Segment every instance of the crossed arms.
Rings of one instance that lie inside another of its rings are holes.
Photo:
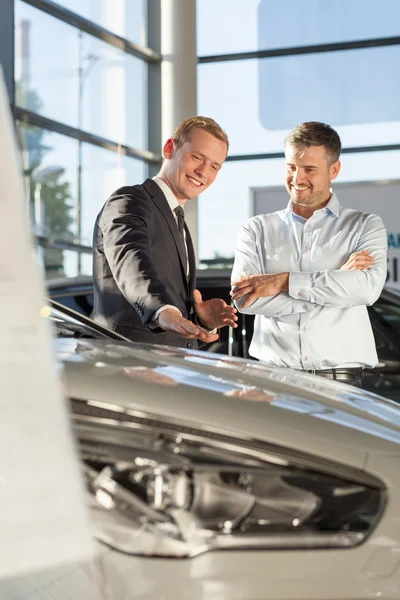
[[[287,271],[272,274],[264,273],[258,253],[254,231],[249,227],[244,227],[239,239],[232,277],[233,282],[231,296],[240,311],[249,314],[259,314],[269,317],[275,317],[304,312],[316,305],[339,308],[347,308],[359,305],[369,305],[374,303],[381,293],[386,277],[386,258],[387,242],[386,231],[380,218],[374,215],[369,215],[362,234],[356,247],[344,264],[333,270],[322,270],[313,272]]]

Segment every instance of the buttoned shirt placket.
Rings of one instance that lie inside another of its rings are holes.
[[[312,272],[311,254],[313,231],[315,223],[318,219],[317,215],[310,217],[306,222],[292,213],[292,217],[297,222],[292,224],[297,228],[299,242],[300,260],[300,270],[304,272]],[[299,332],[300,354],[302,366],[304,370],[316,370],[312,360],[311,344],[309,324],[309,314],[306,302],[303,306],[305,312],[299,313]],[[301,301],[301,296],[299,291],[299,298]]]

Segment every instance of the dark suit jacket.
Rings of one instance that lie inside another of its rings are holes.
[[[159,328],[152,330],[148,325],[154,312],[165,303],[177,307],[185,318],[192,319],[192,295],[195,285],[195,255],[189,231],[186,226],[186,243],[188,251],[190,277],[188,282],[186,274],[186,257],[185,246],[179,232],[175,218],[164,194],[155,181],[148,179],[141,185],[119,188],[106,202],[96,220],[93,244],[94,306],[92,317],[98,322],[135,341],[193,347],[197,346],[196,340],[188,340],[173,333],[165,332]]]

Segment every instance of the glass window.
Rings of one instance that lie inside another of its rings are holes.
[[[259,0],[213,0],[196,0],[197,37],[197,52],[198,56],[241,52],[258,50],[258,10]],[[278,10],[278,5],[275,5],[274,11]]]
[[[36,235],[72,242],[75,238],[76,230],[76,206],[77,150],[78,146],[76,140],[32,126],[18,123],[18,135],[22,153],[25,184],[31,221],[33,225],[33,230]],[[42,252],[47,277],[58,277],[64,275],[64,258],[62,250],[46,248]]]
[[[199,113],[214,117],[226,129],[231,141],[230,154],[245,154],[282,151],[284,137],[291,128],[304,121],[315,120],[329,123],[338,130],[344,146],[391,144],[400,143],[400,103],[392,101],[400,96],[400,71],[397,67],[400,61],[400,46],[279,58],[202,64],[198,68],[198,97]]]
[[[87,144],[83,144],[82,161],[82,190],[81,223],[81,244],[92,246],[93,226],[97,215],[110,194],[120,187],[140,183],[146,179],[148,172],[148,167],[146,163],[105,149]]]
[[[94,220],[108,196],[118,187],[143,181],[147,177],[148,168],[146,163],[111,151],[87,144],[82,144],[81,197],[79,197],[78,172],[79,142],[75,139],[39,128],[18,123],[18,131],[23,159],[24,176],[29,204],[30,217],[36,234],[56,240],[65,240],[91,246]],[[76,252],[47,248],[42,250],[47,277],[74,276],[80,273],[91,274],[91,255],[81,254],[81,260]],[[80,213],[80,224],[77,222]]]
[[[337,0],[333,3],[325,0],[309,0],[306,5],[295,0],[288,0],[280,4],[273,0],[213,0],[197,0],[197,47],[199,56],[223,54],[308,45],[330,43],[399,35],[400,5],[397,0],[380,0],[378,8],[375,0]]]
[[[146,103],[147,99],[147,67],[146,63],[72,27],[20,1],[16,5],[16,104],[55,120],[117,142],[142,149],[147,147]]]
[[[67,9],[76,13],[85,18],[110,31],[139,45],[146,45],[146,18],[147,0],[57,0],[57,3]]]
[[[198,198],[198,261],[222,257],[231,259],[234,255],[237,238],[241,227],[252,214],[252,203],[251,188],[267,184],[276,185],[282,184],[284,164],[283,159],[226,162],[214,183]]]
[[[71,138],[33,126],[18,123],[18,136],[22,150],[24,174],[27,194],[30,202],[30,213],[36,234],[70,241],[74,240],[76,195],[77,183],[76,178],[77,170],[78,142]]]

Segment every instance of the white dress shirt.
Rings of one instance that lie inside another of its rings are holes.
[[[307,220],[293,213],[290,200],[286,209],[269,214],[254,216],[242,227],[236,251],[232,282],[245,275],[289,272],[289,290],[272,297],[259,298],[246,308],[241,310],[242,299],[236,302],[239,311],[248,314],[255,314],[254,333],[249,350],[250,355],[271,365],[296,369],[313,370],[338,367],[374,367],[378,361],[373,334],[366,307],[378,299],[386,279],[387,259],[387,235],[381,217],[342,207],[333,192],[327,206],[317,211]],[[352,253],[366,249],[374,258],[373,266],[366,270],[339,271]]]

